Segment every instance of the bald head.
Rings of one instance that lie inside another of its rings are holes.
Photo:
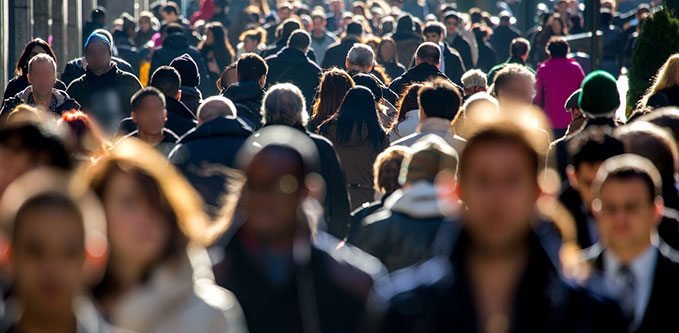
[[[214,96],[204,100],[198,109],[197,119],[198,117],[198,126],[215,119],[220,118],[228,118],[235,119],[237,116],[236,108],[230,100],[222,96]]]

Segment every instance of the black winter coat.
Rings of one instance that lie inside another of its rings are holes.
[[[196,127],[196,116],[182,103],[170,97],[165,96],[166,100],[167,119],[164,127],[180,137],[192,129]],[[122,120],[119,126],[118,133],[120,135],[131,133],[137,130],[136,126],[131,117],[129,117]]]
[[[252,132],[250,128],[239,120],[224,118],[217,118],[203,124],[181,137],[176,147],[169,155],[170,160],[184,175],[199,193],[206,203],[209,212],[214,216],[221,205],[221,199],[225,192],[225,186],[228,179],[228,168],[235,168],[235,155]]]
[[[245,121],[251,127],[256,130],[260,128],[261,126],[262,117],[260,112],[264,93],[264,89],[260,86],[258,82],[251,81],[249,82],[238,82],[231,85],[224,91],[223,96],[231,100],[236,106],[238,117]]]
[[[67,87],[72,82],[80,77],[85,74],[86,70],[83,66],[83,56],[72,60],[67,63],[62,74],[61,75],[61,79]],[[134,75],[134,71],[131,65],[126,61],[120,58],[116,57],[111,57],[111,61],[117,66],[119,70],[129,73]]]
[[[312,61],[300,50],[286,47],[276,55],[265,58],[269,68],[267,79],[267,87],[277,83],[282,83],[286,82],[294,84],[299,88],[305,97],[307,110],[311,110],[314,98],[316,94],[316,90],[320,83],[321,69],[316,63]]]
[[[443,58],[445,65],[445,75],[453,82],[458,85],[461,85],[461,77],[466,70],[460,54],[456,51],[450,48],[448,45],[444,43],[443,52]]]
[[[389,87],[391,90],[400,96],[403,92],[403,89],[412,83],[420,83],[428,80],[435,77],[440,77],[445,79],[449,78],[444,74],[435,66],[428,63],[422,63],[414,67],[409,70],[401,76],[392,81]]]
[[[332,44],[329,46],[325,54],[322,64],[322,68],[327,69],[334,67],[346,70],[345,63],[347,54],[354,44],[359,42],[358,38],[352,36],[346,37],[340,41]]]
[[[207,75],[208,71],[202,56],[197,48],[190,46],[184,34],[178,33],[167,36],[163,43],[162,47],[153,52],[149,74],[152,75],[157,68],[164,65],[170,65],[173,59],[186,53],[193,59],[197,66],[200,77],[200,84],[203,85],[210,84],[214,85],[214,82],[208,83]]]

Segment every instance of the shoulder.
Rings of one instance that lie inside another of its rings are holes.
[[[191,317],[196,319],[200,318],[201,322],[196,322],[197,325],[203,327],[204,331],[209,331],[222,330],[226,327],[228,331],[241,332],[245,330],[245,324],[242,309],[235,296],[230,291],[218,286],[211,279],[198,279],[195,283],[194,289],[197,298],[187,311],[191,311]]]

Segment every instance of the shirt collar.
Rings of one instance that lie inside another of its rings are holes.
[[[629,267],[637,281],[641,282],[643,280],[650,280],[652,274],[654,270],[653,269],[657,259],[658,251],[654,245],[649,245],[647,249],[645,250],[630,263]],[[606,276],[615,278],[621,266],[623,265],[618,257],[610,250],[608,251],[604,251],[604,268]]]

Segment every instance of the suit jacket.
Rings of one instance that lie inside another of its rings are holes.
[[[676,331],[676,303],[679,298],[679,262],[677,254],[665,245],[659,245],[658,252],[650,296],[643,318],[639,326],[634,331],[635,333],[656,332],[672,332]],[[592,263],[595,268],[603,270],[603,251],[606,251],[599,243],[583,251],[584,259]]]

